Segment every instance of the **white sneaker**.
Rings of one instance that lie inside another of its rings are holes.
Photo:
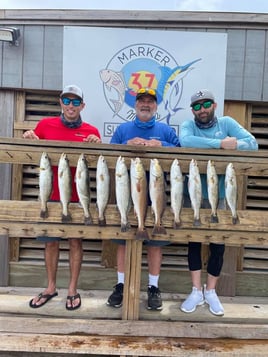
[[[205,301],[204,298],[202,290],[198,290],[197,288],[193,287],[191,293],[182,304],[180,307],[181,310],[186,313],[190,313],[195,311],[197,306],[202,305],[203,305]]]
[[[206,286],[204,286],[204,292],[205,302],[209,305],[209,309],[211,313],[215,315],[220,316],[224,315],[224,309],[215,291],[215,289],[207,290],[206,291]]]

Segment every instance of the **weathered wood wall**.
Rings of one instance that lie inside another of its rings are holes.
[[[265,55],[268,51],[267,33],[268,29],[268,14],[190,12],[162,11],[128,11],[52,10],[0,10],[0,26],[17,26],[22,34],[19,47],[11,46],[7,43],[0,43],[0,87],[28,89],[60,90],[62,85],[63,47],[63,34],[64,26],[94,26],[111,27],[150,28],[166,30],[224,32],[228,33],[227,51],[225,99],[230,100],[253,101],[259,101],[263,102],[268,100],[268,61]],[[87,45],[90,46],[90,38]]]

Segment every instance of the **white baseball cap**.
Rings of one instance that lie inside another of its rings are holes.
[[[72,84],[73,85],[69,85],[65,86],[61,94],[60,95],[61,98],[63,95],[70,94],[76,95],[78,97],[83,100],[83,93],[81,89],[77,86]]]

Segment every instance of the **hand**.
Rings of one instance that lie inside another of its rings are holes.
[[[237,139],[234,137],[227,137],[221,141],[221,148],[224,149],[236,149],[237,147]]]
[[[23,138],[30,139],[39,140],[39,137],[35,134],[33,130],[29,130],[25,132],[24,132],[22,136]]]
[[[156,139],[152,139],[150,140],[146,140],[144,145],[146,146],[157,147],[162,146],[162,145],[161,141],[160,141]]]
[[[86,138],[83,139],[84,142],[97,143],[101,143],[101,139],[97,136],[93,134],[90,135]]]
[[[127,141],[128,146],[129,145],[140,145],[144,146],[146,141],[145,139],[137,137],[134,138]]]

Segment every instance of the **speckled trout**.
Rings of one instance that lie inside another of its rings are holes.
[[[88,165],[85,155],[82,153],[79,157],[77,164],[75,175],[75,180],[76,188],[79,199],[79,201],[83,209],[84,213],[84,221],[85,225],[89,225],[92,224],[92,219],[89,208],[90,204],[90,180],[89,176]]]
[[[194,212],[194,223],[193,221],[194,226],[198,226],[201,225],[200,216],[200,210],[202,199],[202,193],[201,180],[198,165],[196,160],[192,159],[189,166],[189,174],[188,189],[191,202],[191,205]]]
[[[128,221],[128,215],[131,205],[131,204],[130,181],[127,166],[123,157],[119,156],[116,163],[115,174],[115,187],[116,201],[118,209],[120,213],[121,219],[121,231],[124,232],[128,231],[131,227]]]
[[[161,166],[158,159],[151,159],[150,164],[149,194],[150,194],[152,212],[155,219],[154,226],[152,231],[152,235],[161,234],[166,234],[166,229],[162,225],[161,221],[162,215],[164,211],[166,203],[165,190],[165,185],[164,174]]]
[[[171,165],[170,172],[170,191],[171,207],[174,217],[174,222],[173,226],[176,230],[177,229],[181,226],[181,218],[180,218],[183,201],[183,190],[184,180],[178,159],[174,159]]]
[[[50,159],[47,153],[43,152],[41,156],[40,162],[39,173],[39,199],[41,203],[40,217],[43,218],[47,218],[48,216],[48,212],[47,203],[49,199],[52,192],[53,174]]]
[[[145,219],[147,211],[147,183],[146,174],[142,163],[140,158],[131,159],[130,171],[131,187],[131,195],[134,207],[134,211],[136,216],[138,220],[138,227],[136,235],[136,239],[150,239],[147,231],[145,228]]]
[[[60,200],[62,207],[62,222],[67,223],[65,222],[69,222],[72,220],[71,215],[69,212],[68,207],[71,199],[72,191],[72,179],[71,172],[67,155],[64,153],[62,153],[59,161],[58,168],[58,184],[59,188]]]
[[[214,162],[210,159],[207,164],[207,182],[208,198],[211,208],[211,222],[214,223],[218,223],[217,209],[218,203],[218,178]]]
[[[110,180],[110,176],[108,166],[106,161],[103,155],[100,155],[98,159],[96,173],[97,198],[98,217],[99,225],[100,226],[106,226],[105,210],[107,206],[109,200]]]
[[[237,213],[237,184],[236,175],[234,167],[232,163],[229,163],[226,168],[225,177],[225,197],[232,214],[232,223],[235,224],[239,223],[239,219]]]

